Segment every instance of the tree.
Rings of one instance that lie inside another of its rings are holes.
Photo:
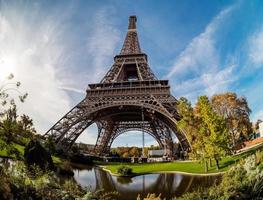
[[[263,122],[261,119],[258,119],[256,123],[255,124],[255,131],[259,130],[259,124]]]
[[[203,143],[203,153],[207,154],[204,158],[206,157],[215,159],[216,163],[217,169],[219,169],[219,161],[221,157],[221,156],[225,156],[229,152],[229,148],[228,146],[229,142],[229,138],[228,131],[224,118],[219,115],[214,111],[210,102],[207,96],[200,96],[197,103],[195,113],[196,111],[196,114],[200,120],[200,125],[198,134],[201,139]],[[202,144],[199,144],[199,148],[200,146]],[[206,163],[206,158],[205,161]]]
[[[15,99],[8,94],[9,91],[14,91],[18,93],[18,97],[21,102],[24,102],[26,98],[28,95],[28,93],[21,93],[21,91],[19,89],[21,85],[21,82],[17,81],[18,82],[13,82],[14,76],[13,74],[10,74],[0,87],[0,102],[2,106],[14,105],[13,104],[15,103]]]
[[[123,153],[122,157],[127,158],[129,157],[129,153],[128,152],[124,152],[126,153]]]
[[[194,110],[191,105],[191,102],[186,99],[187,98],[181,97],[178,101],[177,105],[177,109],[179,114],[181,118],[179,122],[178,121],[178,125],[186,134],[188,139],[191,144],[196,140],[196,134],[198,131],[198,121],[194,115]]]
[[[8,144],[9,144],[14,141],[17,135],[18,126],[17,121],[17,111],[16,106],[14,103],[9,109],[2,113],[2,117],[3,119],[0,123],[0,134],[3,140]]]
[[[15,99],[8,94],[9,91],[14,91],[18,93],[18,97],[21,102],[24,102],[28,94],[27,93],[23,94],[19,91],[19,88],[21,84],[20,82],[11,82],[14,77],[13,73],[12,75],[11,73],[0,87],[0,102],[1,104],[0,115],[2,119],[0,122],[0,134],[7,143],[8,144],[15,139],[16,136],[19,131],[19,125],[17,121],[18,116],[17,114],[17,110],[16,106]],[[5,106],[9,106],[6,110]]]
[[[34,127],[33,126],[33,120],[28,116],[24,114],[23,115],[19,117],[18,123],[19,129],[19,133],[17,133],[21,135],[21,137],[30,138],[28,139],[33,139],[35,135],[36,131]]]
[[[13,155],[17,156],[15,157],[21,156],[20,153],[13,143],[21,142],[21,138],[17,136],[22,136],[23,128],[19,122],[18,123],[18,118],[15,98],[14,97],[9,95],[9,91],[14,91],[18,93],[18,97],[21,102],[24,102],[27,96],[27,93],[23,94],[20,92],[19,88],[21,84],[20,82],[13,82],[14,75],[10,74],[8,78],[4,81],[0,87],[0,136],[1,138],[0,143],[1,141],[0,149],[5,149],[7,153],[9,156]],[[24,122],[25,118],[21,120]],[[28,123],[27,126],[29,125]]]
[[[129,155],[133,157],[138,157],[140,153],[138,147],[132,147],[129,151]]]
[[[249,135],[253,132],[252,129],[252,124],[250,121],[249,116],[251,112],[246,99],[245,97],[240,97],[238,98],[236,94],[231,92],[226,92],[228,93],[219,94],[215,95],[211,98],[212,106],[215,112],[219,114],[221,116],[226,120],[226,125],[229,131],[230,136],[231,136],[232,143],[232,147],[233,151],[234,149],[239,142],[243,143],[244,138],[248,139]]]
[[[56,148],[55,143],[52,137],[53,136],[49,136],[45,142],[44,147],[45,145],[45,147],[51,154],[55,154],[56,152]],[[74,149],[73,147],[73,151],[74,153]]]
[[[204,164],[205,169],[206,173],[208,170],[208,166],[207,162],[208,154],[207,150],[205,147],[205,142],[206,138],[208,135],[206,127],[202,126],[202,120],[200,116],[200,108],[199,110],[200,105],[198,103],[195,107],[195,109],[192,108],[190,101],[183,97],[181,97],[178,102],[177,107],[181,119],[178,123],[178,127],[184,131],[191,145],[191,151],[189,155],[192,159],[201,160]]]

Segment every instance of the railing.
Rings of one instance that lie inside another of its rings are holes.
[[[134,80],[136,81],[127,81],[121,82],[107,83],[89,84],[90,89],[95,89],[112,88],[121,88],[142,87],[156,87],[156,86],[160,87],[165,86],[169,86],[168,84],[168,80],[152,80],[142,81],[138,81]]]

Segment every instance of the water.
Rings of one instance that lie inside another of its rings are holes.
[[[175,196],[180,196],[185,193],[192,191],[201,187],[208,187],[212,185],[220,180],[221,176],[197,176],[187,175],[175,173],[158,173],[154,174],[142,175],[134,177],[118,177],[114,176],[98,167],[90,166],[78,165],[74,164],[72,166],[74,170],[74,178],[81,186],[86,187],[90,190],[93,191],[100,189],[103,189],[107,192],[116,191],[120,194],[119,199],[122,200],[135,200],[140,193],[142,198],[149,193],[162,194],[161,197],[164,198],[164,197],[168,200]],[[10,165],[12,161],[8,159],[0,159],[0,166],[4,162]],[[62,181],[66,177],[60,177]]]
[[[221,178],[218,176],[196,176],[186,175],[175,173],[158,173],[154,174],[142,175],[134,177],[119,177],[113,176],[109,173],[97,167],[89,167],[85,169],[74,169],[74,177],[77,182],[84,187],[88,187],[92,191],[100,189],[103,189],[108,192],[111,191],[117,191],[120,195],[120,199],[131,200],[136,200],[139,193],[141,196],[145,196],[149,193],[162,194],[161,196],[167,198],[165,199],[170,199],[175,196],[180,196],[186,192],[191,191],[200,187],[208,187],[212,185]]]

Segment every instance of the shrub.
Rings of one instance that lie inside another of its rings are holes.
[[[259,162],[261,156],[258,152],[257,155],[252,155],[248,157],[242,161],[238,164],[234,166],[228,171],[224,174],[221,183],[218,185],[213,186],[207,189],[201,189],[200,191],[196,191],[189,193],[187,193],[180,197],[173,199],[176,200],[192,200],[211,199],[215,200],[242,199],[251,199],[256,200],[262,199],[263,193],[263,171],[261,165],[262,163]]]
[[[36,165],[40,167],[40,168],[44,170],[47,169],[53,169],[54,167],[54,166],[50,153],[41,145],[39,141],[35,140],[31,140],[25,148],[24,155],[26,165],[30,168],[32,165]]]
[[[147,198],[146,196],[145,198],[141,199],[140,195],[138,195],[137,200],[162,200],[161,198],[161,194],[158,195],[158,196],[155,194],[147,194]],[[166,199],[162,199],[164,200]]]
[[[126,166],[121,166],[117,169],[117,173],[123,176],[131,175],[132,173],[132,169],[130,167]]]
[[[74,173],[72,168],[70,162],[66,161],[61,162],[58,166],[58,173],[61,175],[74,176]]]
[[[100,190],[98,190],[94,192],[87,192],[83,197],[76,199],[79,200],[117,200],[119,195],[118,192],[106,192],[102,189]]]
[[[89,192],[76,183],[74,179],[68,178],[63,185],[54,172],[41,170],[39,166],[31,166],[30,171],[22,161],[16,161],[11,164],[11,166],[3,165],[3,167],[0,166],[0,199],[2,200],[16,199],[53,200],[113,200],[117,200],[118,192],[107,192],[100,190],[93,192]]]
[[[10,183],[7,176],[6,175],[4,171],[0,165],[0,174],[1,178],[0,191],[0,199],[11,199],[12,195],[11,192]]]

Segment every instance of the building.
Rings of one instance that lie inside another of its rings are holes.
[[[259,137],[263,137],[263,122],[260,122],[259,125]]]
[[[164,150],[160,149],[162,150],[148,150],[148,156],[151,157],[158,157],[158,156],[162,157],[164,154]]]

